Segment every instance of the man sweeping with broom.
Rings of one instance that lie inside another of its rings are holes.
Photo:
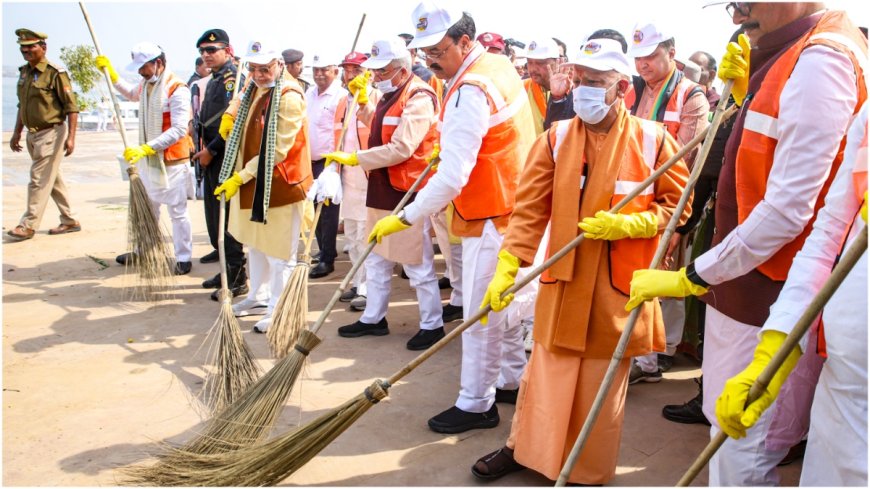
[[[167,68],[165,53],[157,44],[144,42],[132,47],[132,61],[127,67],[127,71],[137,71],[144,79],[136,86],[120,78],[107,57],[102,55],[97,56],[95,63],[99,70],[108,69],[113,86],[126,98],[139,102],[139,146],[125,148],[123,156],[132,166],[140,161],[144,162],[139,173],[157,216],[161,204],[166,205],[172,224],[176,263],[174,270],[175,275],[183,275],[191,272],[192,240],[191,222],[187,210],[187,189],[190,179],[189,159],[192,142],[187,133],[188,123],[191,117],[190,91],[184,82]],[[136,250],[117,256],[116,261],[123,265],[136,263]]]
[[[629,315],[624,309],[633,270],[647,267],[655,253],[659,235],[676,208],[689,174],[682,160],[665,172],[656,183],[614,215],[606,211],[678,151],[677,143],[660,125],[630,115],[621,101],[630,87],[631,69],[618,41],[594,38],[587,43],[574,61],[574,109],[578,117],[554,124],[532,147],[517,194],[517,203],[505,236],[494,278],[489,284],[484,303],[499,312],[514,298],[499,299],[514,283],[518,268],[532,263],[546,228],[550,228],[548,251],[558,250],[584,232],[585,241],[542,274],[535,310],[534,346],[521,386],[510,435],[504,447],[479,459],[471,471],[481,479],[495,479],[528,466],[555,481],[585,419]],[[665,346],[664,327],[658,303],[647,303],[642,310],[600,418],[588,441],[595,449],[584,451],[568,481],[581,484],[605,484],[615,475],[631,358]]]
[[[271,324],[273,311],[295,265],[304,200],[312,181],[304,93],[298,81],[284,69],[280,53],[264,48],[260,42],[252,42],[247,57],[253,84],[242,96],[235,123],[228,139],[220,179],[223,183],[214,191],[217,197],[224,191],[231,200],[229,233],[249,247],[250,292],[245,301],[256,301],[264,295],[269,298],[265,316],[254,325],[254,332],[265,333]],[[269,294],[257,294],[266,289]]]

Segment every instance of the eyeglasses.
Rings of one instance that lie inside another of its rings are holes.
[[[444,56],[450,48],[456,44],[455,42],[451,42],[446,48],[440,50],[429,48],[423,48],[421,49],[427,58],[434,59],[438,59]]]
[[[731,2],[726,5],[726,11],[730,17],[734,17],[735,12],[745,17],[750,15],[752,6],[751,2]]]
[[[214,54],[218,51],[221,50],[226,49],[225,47],[207,46],[205,47],[201,47],[198,49],[200,54],[202,54],[206,53],[212,55],[210,54]]]
[[[391,74],[389,77],[386,75],[392,71],[394,72],[397,70],[393,69],[392,68],[391,70],[389,66],[384,68],[378,69],[373,69],[371,70],[373,74],[374,75],[379,77],[383,79],[390,78],[393,76]]]
[[[275,65],[274,63],[269,65],[253,67],[249,63],[248,68],[251,73],[258,73],[263,75],[267,75],[271,74],[271,71]]]

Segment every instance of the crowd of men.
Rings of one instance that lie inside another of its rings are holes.
[[[463,332],[459,393],[453,405],[427,420],[432,431],[452,434],[499,425],[498,402],[517,405],[505,446],[476,460],[471,469],[476,477],[492,480],[526,467],[556,480],[588,414],[631,310],[638,308],[637,321],[596,424],[567,481],[583,485],[605,484],[615,476],[628,384],[660,382],[681,342],[702,359],[703,382],[699,396],[682,405],[666,405],[662,415],[676,422],[711,424],[711,437],[722,431],[732,437],[710,461],[709,485],[777,485],[776,465],[806,439],[801,485],[867,485],[867,252],[825,309],[824,317],[793,351],[760,400],[746,407],[748,390],[867,219],[867,38],[843,12],[827,10],[822,3],[726,3],[725,8],[737,29],[718,68],[716,56],[703,52],[678,55],[675,37],[660,25],[640,21],[628,37],[603,25],[574,52],[553,36],[528,42],[524,66],[512,59],[515,42],[492,32],[477,34],[471,15],[424,0],[412,13],[413,34],[385,35],[366,52],[351,52],[339,60],[251,42],[241,78],[227,31],[210,28],[197,41],[197,74],[186,84],[168,69],[165,53],[156,43],[137,44],[127,69],[142,75],[138,85],[122,81],[106,56],[95,60],[125,97],[140,103],[139,141],[123,153],[129,164],[138,164],[156,212],[165,204],[172,222],[177,274],[190,273],[192,238],[186,202],[193,192],[192,164],[200,171],[206,224],[213,251],[199,261],[217,261],[219,205],[227,206],[226,266],[237,316],[262,315],[253,331],[267,332],[277,300],[295,264],[301,234],[314,225],[318,251],[311,279],[335,274],[336,238],[342,220],[351,260],[357,261],[370,241],[378,243],[341,299],[362,315],[337,331],[344,338],[387,335],[391,282],[396,263],[418,295],[419,330],[406,341],[408,350],[425,350],[445,336],[445,325],[489,305],[493,311]],[[23,126],[34,162],[26,214],[10,236],[30,240],[50,195],[61,209],[61,224],[51,235],[81,230],[70,211],[59,169],[62,153],[73,152],[77,111],[65,70],[45,60],[46,35],[20,28],[16,33],[27,64],[21,67],[19,116],[10,146],[17,152]],[[711,86],[717,76],[729,84],[738,115],[719,127],[705,162],[692,150],[616,213],[607,211],[705,130],[721,98]],[[586,239],[516,294],[505,294],[524,274],[582,234]],[[648,270],[667,222],[675,215],[679,223],[660,268]],[[677,207],[694,166],[704,164],[691,206]],[[435,276],[433,235],[447,264],[445,278]],[[394,212],[417,179],[424,179],[406,206]],[[313,85],[300,79],[304,63],[313,67]],[[117,258],[120,263],[135,263],[136,249]],[[442,305],[440,288],[452,288],[449,302]],[[219,275],[202,283],[205,288],[219,288]],[[309,218],[315,204],[320,208],[316,224]]]

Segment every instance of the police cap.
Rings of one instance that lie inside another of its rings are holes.
[[[15,31],[16,36],[18,36],[17,43],[20,45],[31,45],[43,42],[47,39],[47,35],[43,33],[33,31],[29,29],[24,28],[20,28]]]
[[[230,41],[228,34],[224,30],[220,29],[211,29],[206,31],[198,40],[196,44],[197,47],[204,43],[210,42],[219,43],[223,43],[229,45]]]
[[[284,60],[285,64],[289,64],[294,63],[302,59],[304,55],[302,51],[294,49],[286,49],[281,53]]]

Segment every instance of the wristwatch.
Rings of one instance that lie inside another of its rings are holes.
[[[407,225],[405,226],[410,226],[412,225],[405,217],[405,213],[404,209],[403,209],[398,212],[396,216],[402,224]]]
[[[686,276],[688,280],[695,284],[706,288],[710,288],[710,284],[703,280],[698,274],[695,268],[694,263],[690,263],[686,268]]]

